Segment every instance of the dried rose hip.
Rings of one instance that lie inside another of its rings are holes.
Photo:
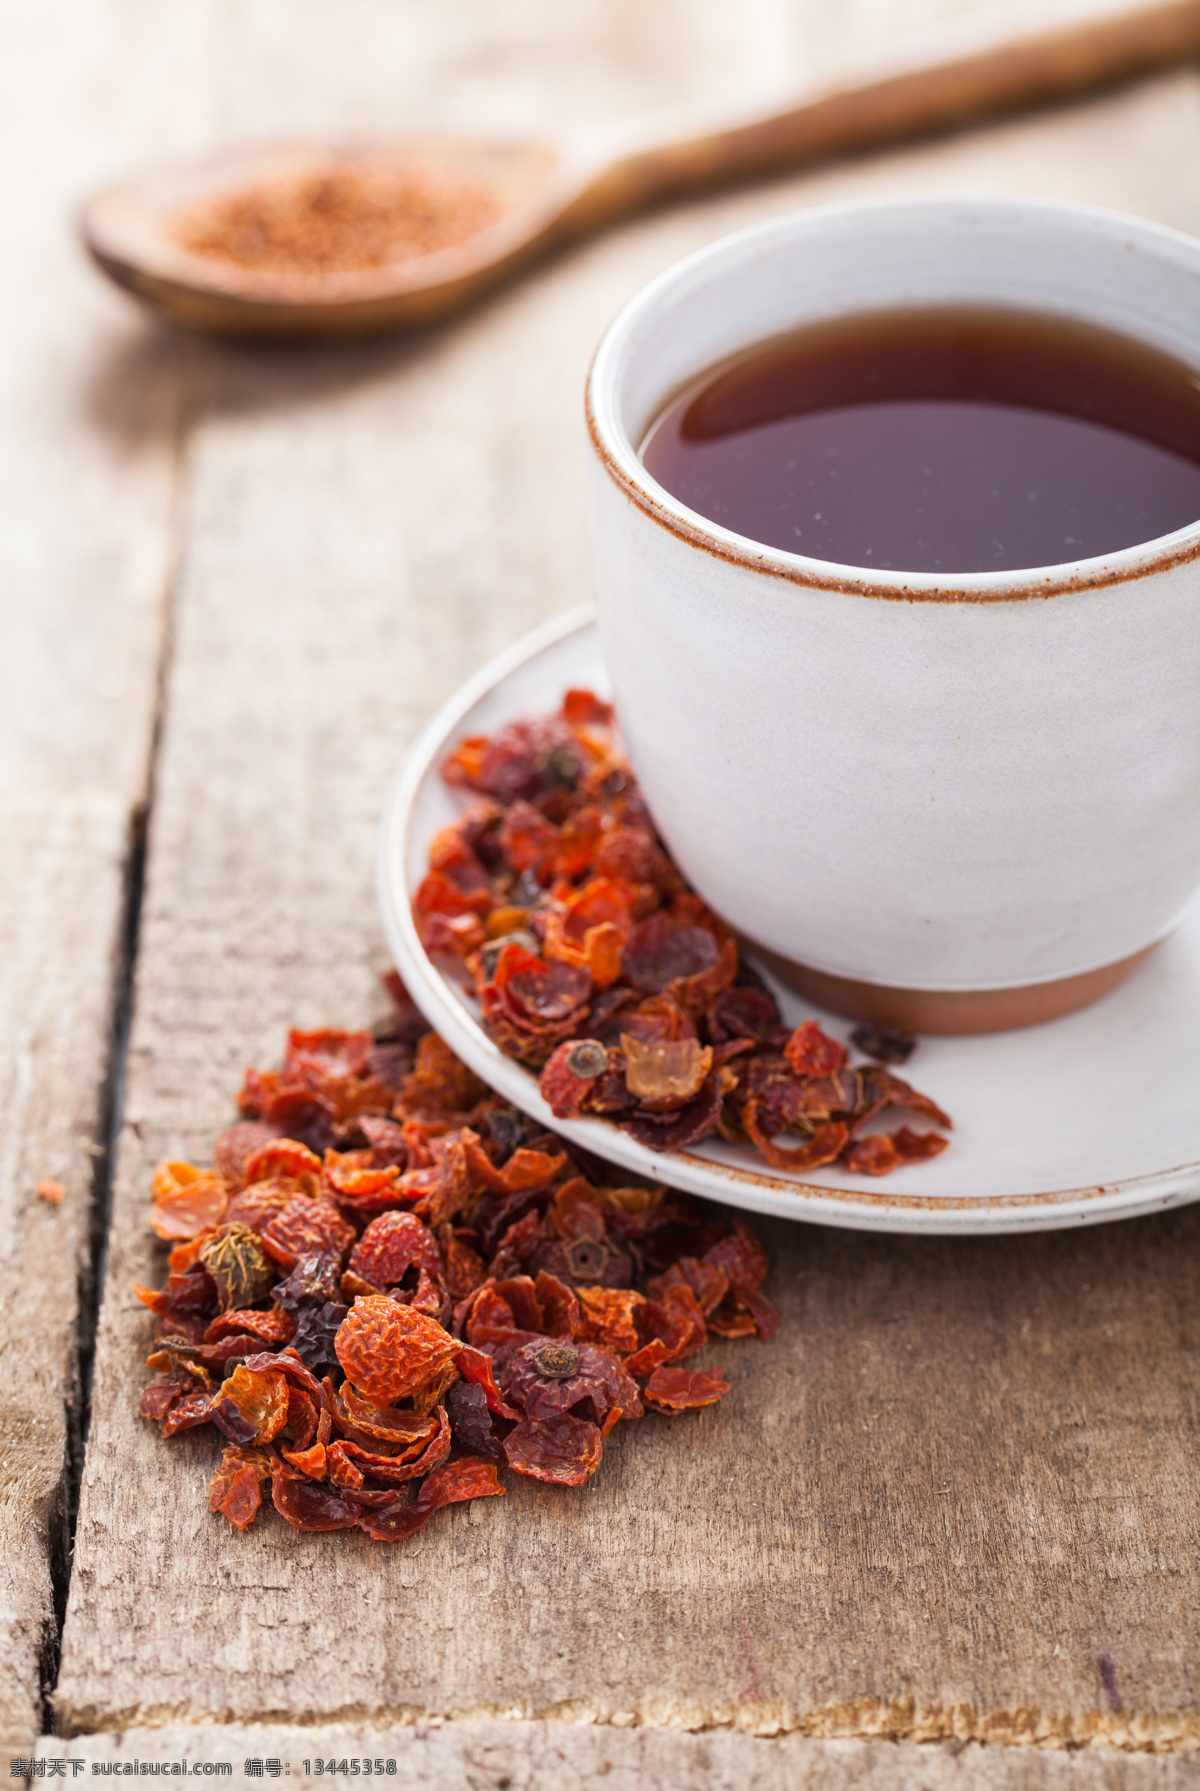
[[[354,1242],[354,1230],[341,1216],[335,1206],[327,1200],[300,1197],[292,1200],[276,1214],[262,1232],[263,1244],[272,1258],[285,1269],[291,1269],[300,1257],[315,1253],[340,1259]]]
[[[200,1251],[200,1259],[216,1286],[222,1311],[251,1306],[265,1295],[273,1280],[270,1264],[257,1236],[245,1226],[235,1223],[222,1225],[208,1237]]]
[[[157,1222],[174,1243],[165,1287],[135,1290],[160,1321],[139,1410],[167,1436],[208,1427],[228,1442],[210,1480],[210,1506],[241,1530],[256,1520],[267,1479],[277,1514],[301,1532],[357,1530],[378,1541],[403,1541],[442,1506],[502,1492],[494,1463],[553,1485],[581,1486],[600,1462],[604,1437],[645,1408],[677,1413],[714,1401],[726,1385],[715,1376],[671,1366],[702,1348],[710,1335],[768,1337],[778,1320],[761,1290],[767,1262],[749,1230],[705,1218],[693,1201],[655,1187],[611,1186],[541,1126],[496,1098],[421,1021],[402,990],[380,1036],[331,1030],[291,1034],[281,1071],[247,1071],[240,1100],[247,1117],[220,1138],[221,1177],[175,1164],[157,1177]],[[612,756],[611,715],[580,698],[566,727],[578,750],[537,760],[523,839],[541,838],[549,855],[516,874],[504,868],[505,814],[496,802],[480,803],[434,844],[435,870],[476,910],[526,925],[525,940],[498,941],[473,960],[473,975],[528,1062],[553,1060],[546,1079],[575,1113],[613,1112],[669,1141],[697,1134],[762,1097],[809,1141],[832,1111],[857,1127],[886,1107],[924,1100],[874,1068],[801,1077],[788,1065],[771,1003],[727,1001],[732,941],[683,886],[654,839],[635,788]],[[605,928],[628,940],[657,913],[662,991],[601,986]],[[933,1154],[944,1141],[901,1128],[887,1143],[900,1161]],[[613,845],[633,882],[594,868]],[[743,1092],[730,1062],[768,1065]],[[742,1035],[720,1040],[708,1017],[721,1011]],[[555,922],[562,955],[538,950]],[[643,1265],[660,1272],[641,1292]]]
[[[359,1276],[381,1289],[399,1284],[411,1266],[424,1267],[429,1274],[440,1278],[445,1270],[437,1243],[427,1228],[413,1214],[391,1211],[380,1215],[369,1223],[350,1257],[349,1267]]]
[[[411,1392],[457,1351],[458,1345],[436,1321],[381,1294],[358,1298],[339,1329],[335,1346],[338,1359],[349,1380],[364,1397],[378,1405],[387,1405]]]
[[[612,1406],[634,1417],[642,1414],[636,1386],[613,1355],[590,1344],[537,1338],[510,1352],[498,1371],[498,1379],[508,1402],[530,1418],[547,1418],[574,1408],[599,1421]]]
[[[445,766],[449,783],[488,792],[430,843],[430,873],[415,899],[418,922],[472,927],[472,937],[442,942],[468,959],[485,1025],[504,1052],[540,1073],[540,1091],[556,1119],[609,1118],[645,1147],[661,1152],[687,1151],[719,1132],[729,1143],[752,1145],[771,1166],[796,1175],[839,1160],[877,1173],[936,1154],[938,1143],[861,1144],[864,1126],[886,1108],[908,1106],[944,1124],[940,1110],[875,1064],[850,1069],[845,1046],[811,1019],[786,1032],[773,997],[718,917],[685,885],[663,848],[622,751],[611,712],[596,698],[569,692],[558,716],[523,717],[494,736],[464,740]],[[854,1041],[879,1060],[902,1061],[912,1042],[900,1036],[860,1027]],[[562,1273],[562,1264],[548,1256],[541,1265]],[[795,1146],[781,1139],[789,1129],[800,1136]]]
[[[540,1090],[555,1117],[560,1119],[578,1117],[583,1102],[597,1078],[602,1076],[609,1067],[609,1051],[592,1038],[567,1041],[556,1049],[543,1068],[539,1082]]]

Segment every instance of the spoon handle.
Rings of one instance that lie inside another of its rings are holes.
[[[1200,0],[1161,0],[1156,4],[1123,7],[1023,36],[973,34],[952,44],[942,35],[939,52],[889,53],[887,71],[820,89],[781,109],[710,122],[707,129],[668,132],[607,157],[580,185],[558,220],[564,234],[582,235],[655,202],[746,178],[761,177],[823,158],[1085,91],[1200,55]]]

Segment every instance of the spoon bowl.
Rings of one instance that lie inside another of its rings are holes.
[[[359,149],[298,144],[239,151],[159,170],[105,190],[90,201],[83,219],[84,241],[95,260],[113,280],[179,323],[237,336],[352,334],[425,323],[467,303],[541,250],[568,200],[561,152],[540,145],[411,139]],[[187,225],[219,204],[263,189],[340,176],[409,176],[415,169],[444,183],[450,191],[470,191],[490,200],[491,222],[428,253],[403,252],[368,265],[282,268],[199,251],[188,242]]]

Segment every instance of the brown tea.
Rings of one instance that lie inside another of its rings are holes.
[[[667,491],[700,515],[755,541],[825,561],[895,571],[957,573],[1035,568],[1103,555],[1155,539],[1200,519],[1200,376],[1180,362],[1111,332],[1039,314],[966,307],[880,311],[807,327],[757,346],[699,377],[659,415],[641,447],[645,467]]]

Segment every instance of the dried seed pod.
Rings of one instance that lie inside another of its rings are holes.
[[[251,1307],[266,1296],[274,1278],[264,1247],[255,1233],[242,1224],[232,1223],[221,1226],[202,1246],[198,1256],[217,1288],[221,1312]]]

